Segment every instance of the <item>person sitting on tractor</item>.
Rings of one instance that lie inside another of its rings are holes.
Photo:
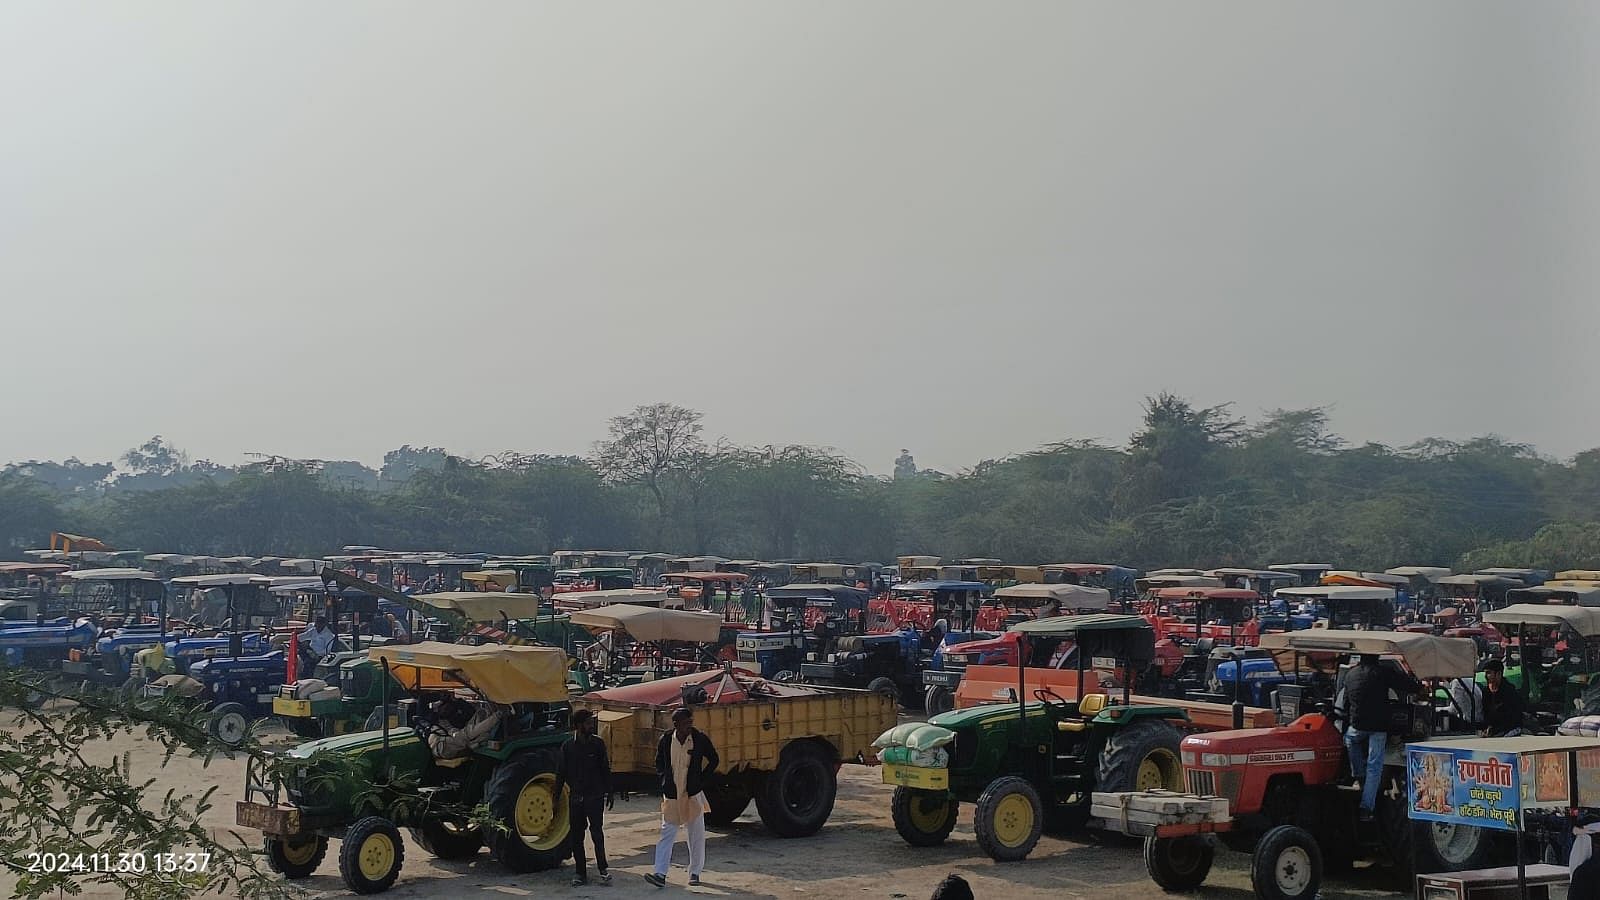
[[[1363,785],[1359,817],[1364,821],[1372,821],[1384,764],[1384,756],[1390,725],[1390,707],[1389,692],[1393,689],[1402,699],[1422,691],[1422,684],[1396,667],[1382,666],[1378,654],[1362,654],[1359,663],[1344,677],[1345,711],[1347,726],[1344,739],[1353,777]]]
[[[487,705],[475,703],[455,695],[435,702],[432,706],[433,719],[437,727],[431,730],[428,736],[429,749],[436,760],[447,760],[468,756],[476,746],[484,742],[500,723],[500,713]]]
[[[1516,686],[1504,678],[1504,666],[1502,660],[1494,659],[1485,664],[1485,688],[1482,699],[1484,728],[1479,734],[1486,737],[1504,737],[1520,735],[1524,712],[1524,705],[1522,697]]]

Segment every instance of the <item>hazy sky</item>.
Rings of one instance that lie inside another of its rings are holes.
[[[835,446],[880,472],[907,446],[922,464],[951,470],[1063,437],[1122,442],[1137,423],[1141,396],[1164,389],[1254,415],[1267,408],[1333,405],[1335,428],[1351,439],[1395,442],[1496,432],[1562,456],[1600,443],[1594,375],[1600,323],[1600,6],[1586,3],[890,3],[91,3],[10,1],[0,17],[0,459],[111,456],[157,432],[197,455],[234,463],[248,451],[373,461],[401,442],[437,444],[472,454],[508,448],[581,453],[619,411],[662,399],[704,410],[709,432],[747,443],[802,442]]]

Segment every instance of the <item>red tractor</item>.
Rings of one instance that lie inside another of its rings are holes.
[[[1343,707],[1338,694],[1343,665],[1302,674],[1301,661],[1309,656],[1343,662],[1358,654],[1381,654],[1384,665],[1397,665],[1424,682],[1473,676],[1477,660],[1476,646],[1466,640],[1411,633],[1320,629],[1262,636],[1261,646],[1293,661],[1295,678],[1277,689],[1279,726],[1191,735],[1182,742],[1180,752],[1190,793],[1227,799],[1230,819],[1216,822],[1164,823],[1138,830],[1146,836],[1144,856],[1150,876],[1165,890],[1189,890],[1203,883],[1212,864],[1214,840],[1231,849],[1252,854],[1252,880],[1257,896],[1269,900],[1310,900],[1317,895],[1324,872],[1342,870],[1359,858],[1386,857],[1408,877],[1414,871],[1453,871],[1483,867],[1495,851],[1489,830],[1408,820],[1404,744],[1457,728],[1449,712],[1417,698],[1392,697],[1391,732],[1374,825],[1358,824],[1360,791],[1353,789],[1341,731],[1336,725]]]

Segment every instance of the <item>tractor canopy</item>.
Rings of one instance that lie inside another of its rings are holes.
[[[1110,592],[1101,588],[1069,584],[1022,583],[998,589],[995,593],[995,598],[1008,606],[1018,608],[1037,608],[1049,605],[1053,602],[1059,609],[1081,611],[1103,611],[1107,609],[1110,598]]]
[[[1534,603],[1519,603],[1485,613],[1482,621],[1500,628],[1503,632],[1512,631],[1523,624],[1557,628],[1567,628],[1581,637],[1588,638],[1600,636],[1600,609],[1584,606],[1569,606]]]
[[[1130,671],[1144,671],[1155,659],[1155,640],[1153,626],[1141,616],[1099,613],[1073,616],[1062,616],[1031,620],[1013,626],[1009,631],[1018,634],[1029,645],[1052,640],[1072,640],[1086,666],[1097,657],[1108,656],[1126,665]]]
[[[416,599],[436,609],[458,614],[473,622],[491,622],[506,619],[526,619],[539,617],[542,598],[539,594],[526,593],[474,592],[443,592],[418,595]]]
[[[649,642],[664,641],[678,641],[700,643],[711,643],[718,640],[723,621],[722,615],[715,613],[626,604],[613,605],[575,611],[569,615],[573,624],[596,630],[622,630],[636,640]]]
[[[1424,680],[1462,678],[1475,675],[1478,658],[1477,644],[1466,638],[1439,637],[1422,633],[1313,629],[1291,632],[1262,635],[1259,646],[1270,651],[1290,651],[1296,653],[1334,653],[1342,655],[1374,654],[1400,657],[1415,677]]]
[[[488,644],[475,646],[431,642],[407,645],[390,645],[372,648],[369,652],[369,659],[387,662],[390,674],[410,690],[451,690],[465,685],[477,690],[486,700],[501,704],[532,702],[565,702],[568,698],[566,678],[567,656],[560,648]]]
[[[791,584],[785,586],[769,588],[766,593],[768,599],[776,608],[797,608],[812,605],[833,605],[842,610],[857,610],[865,608],[869,599],[869,593],[856,588],[838,584]]]

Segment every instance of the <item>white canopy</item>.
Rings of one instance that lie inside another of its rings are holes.
[[[258,576],[247,574],[223,574],[184,576],[172,579],[172,584],[199,587],[212,587],[232,585],[245,585],[257,583]]]
[[[723,623],[722,617],[715,613],[626,604],[614,604],[605,606],[575,611],[570,614],[570,622],[587,628],[606,630],[622,629],[638,641],[682,641],[705,643],[716,641]]]
[[[1107,610],[1110,598],[1109,592],[1099,588],[1067,584],[1041,584],[1032,583],[1014,585],[998,589],[993,596],[1016,606],[1041,607],[1053,601],[1062,609],[1079,610]]]
[[[1485,613],[1483,621],[1496,626],[1514,628],[1521,623],[1554,627],[1567,626],[1581,636],[1590,637],[1600,635],[1600,610],[1592,607],[1525,603],[1519,603]]]
[[[1324,629],[1311,629],[1284,633],[1267,634],[1260,637],[1259,646],[1268,650],[1354,654],[1399,655],[1417,678],[1434,679],[1470,677],[1475,674],[1478,660],[1477,645],[1469,638],[1449,638],[1410,632],[1364,631]]]
[[[150,572],[132,568],[101,568],[72,571],[61,573],[69,579],[85,581],[92,580],[105,581],[140,580],[159,581],[158,576]]]
[[[671,596],[663,591],[628,589],[598,591],[572,592],[557,594],[553,598],[556,604],[586,608],[600,607],[616,604],[625,604],[659,606],[682,606],[684,601],[680,598]]]
[[[1433,581],[1452,574],[1452,570],[1448,567],[1430,566],[1400,566],[1385,570],[1386,574],[1395,575],[1407,578],[1420,577]]]
[[[1288,597],[1312,599],[1321,599],[1328,602],[1367,600],[1394,600],[1395,592],[1392,588],[1342,585],[1324,585],[1320,586],[1280,588],[1274,592],[1274,597]]]

